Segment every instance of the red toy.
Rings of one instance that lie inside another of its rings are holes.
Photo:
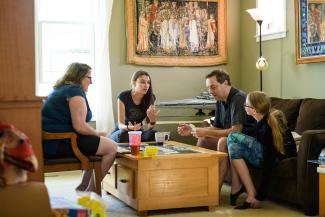
[[[8,184],[14,184],[24,182],[27,180],[27,174],[26,170],[32,172],[36,171],[38,166],[37,159],[33,152],[32,147],[27,136],[12,125],[8,124],[0,124],[0,187],[4,187]]]

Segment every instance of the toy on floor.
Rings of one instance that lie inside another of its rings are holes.
[[[106,217],[106,215],[105,211],[107,207],[107,205],[104,199],[100,196],[97,194],[93,192],[79,192],[77,193],[81,196],[78,199],[78,204],[90,210],[90,217]]]
[[[12,184],[21,183],[27,181],[27,170],[32,172],[36,171],[38,166],[37,159],[33,152],[32,147],[27,136],[23,133],[10,124],[4,124],[0,123],[0,187],[4,187],[8,184]]]

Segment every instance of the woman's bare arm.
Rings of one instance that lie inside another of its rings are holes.
[[[99,136],[101,133],[98,132],[94,129],[86,122],[87,108],[86,102],[84,98],[80,96],[75,96],[69,99],[69,105],[72,122],[73,127],[79,134],[86,135],[95,135]]]

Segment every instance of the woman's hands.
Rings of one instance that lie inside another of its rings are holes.
[[[141,123],[136,123],[132,124],[129,120],[127,127],[128,131],[135,131],[140,130],[142,126],[141,127]]]
[[[150,105],[146,112],[148,119],[149,117],[149,122],[151,123],[155,123],[156,121],[156,117],[158,116],[159,110],[156,110],[155,105]]]

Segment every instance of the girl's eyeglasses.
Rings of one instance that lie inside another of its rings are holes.
[[[249,108],[253,109],[255,108],[244,103],[243,106]]]

